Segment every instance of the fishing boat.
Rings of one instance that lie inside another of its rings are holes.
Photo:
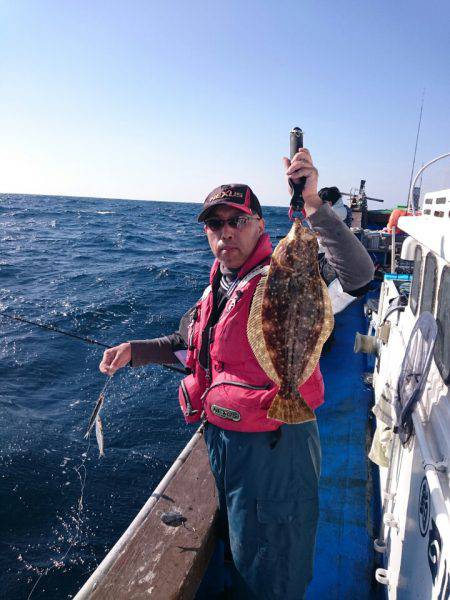
[[[398,247],[393,239],[391,268],[371,297],[356,300],[337,316],[333,349],[320,359],[327,392],[325,404],[317,410],[323,457],[320,498],[321,508],[316,549],[314,577],[307,594],[308,600],[356,598],[443,599],[450,596],[450,492],[447,465],[450,447],[449,367],[450,327],[443,317],[450,307],[450,190],[425,195],[422,215],[401,218],[399,224],[406,235]],[[116,598],[201,599],[229,597],[229,563],[215,532],[217,513],[215,488],[200,427],[122,536],[76,595],[75,600]],[[355,331],[366,329],[367,335],[358,334],[354,352]]]
[[[375,202],[382,203],[385,201],[384,200],[367,196],[365,190],[366,180],[361,180],[360,183],[359,189],[351,189],[349,193],[343,192],[341,194],[348,197],[350,206],[352,213],[352,227],[357,229],[360,228],[372,228],[374,225],[379,226],[381,223],[386,224],[389,218],[390,210],[386,218],[386,211],[374,211],[368,210],[368,200]]]

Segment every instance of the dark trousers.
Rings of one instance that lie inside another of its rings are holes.
[[[234,565],[233,588],[233,597],[240,600],[267,599],[299,600],[303,598],[308,584],[312,577],[315,542],[318,517],[318,481],[320,474],[321,451],[316,421],[295,425],[283,425],[278,432],[250,433],[233,432],[208,424],[205,431],[205,439],[218,492],[221,525],[225,543],[229,545]]]

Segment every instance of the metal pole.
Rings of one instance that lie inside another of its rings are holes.
[[[395,251],[396,245],[395,247],[396,233],[396,227],[394,226],[392,227],[391,252],[391,267],[390,269],[391,273],[395,273]]]
[[[414,153],[411,172],[409,184],[409,189],[411,188],[411,184],[414,172],[415,163],[418,144],[419,135],[421,126],[422,116],[424,103],[425,89],[423,90],[422,99],[420,113],[418,127],[416,137]]]

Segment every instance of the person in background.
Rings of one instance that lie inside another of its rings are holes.
[[[217,489],[221,532],[232,558],[232,597],[239,600],[302,599],[313,573],[313,561],[318,515],[318,485],[321,461],[319,434],[316,421],[290,425],[269,418],[266,413],[279,388],[261,368],[252,351],[247,336],[247,322],[253,294],[266,266],[270,263],[272,246],[266,230],[261,205],[250,187],[244,184],[220,185],[208,195],[198,217],[215,258],[210,275],[210,284],[194,307],[182,318],[178,332],[161,338],[126,342],[105,351],[99,369],[108,375],[129,364],[136,367],[151,363],[177,363],[179,358],[189,368],[189,374],[180,384],[179,399],[186,422],[205,422],[204,436]],[[326,261],[339,278],[342,289],[355,296],[373,277],[373,264],[365,249],[329,206],[317,194],[318,173],[307,149],[301,149],[291,161],[284,159],[286,174],[295,184],[304,176],[306,180],[303,192],[305,212],[311,226],[319,235],[325,247]],[[318,364],[311,376],[301,387],[302,396],[312,409],[324,402],[324,384]]]
[[[341,193],[337,187],[333,186],[331,187],[325,187],[319,190],[318,194],[323,202],[328,202],[334,211],[348,227],[351,227],[352,220],[353,220],[351,208],[344,204]]]

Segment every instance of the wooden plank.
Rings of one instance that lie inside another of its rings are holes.
[[[155,600],[167,600],[174,599],[189,600],[194,597],[214,548],[214,524],[217,513],[217,503],[215,486],[204,441],[201,437],[180,469],[156,503],[151,512],[117,558],[104,578],[99,582],[89,597],[93,600],[136,600],[150,597]],[[161,520],[161,514],[170,511],[179,511],[187,520],[185,524],[177,527],[166,525]]]

